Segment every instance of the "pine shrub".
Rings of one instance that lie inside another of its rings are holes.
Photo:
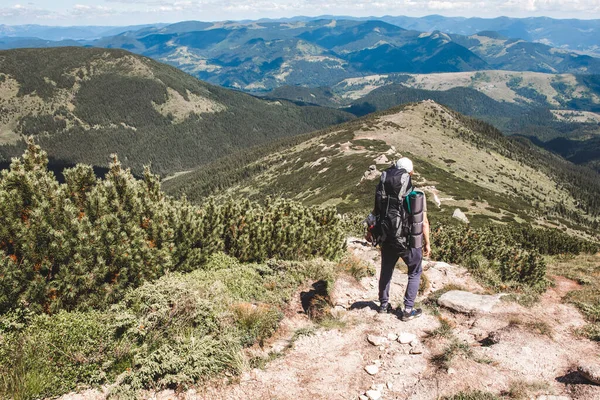
[[[210,200],[200,206],[193,206],[185,200],[176,200],[163,194],[158,177],[146,168],[142,180],[136,180],[129,170],[123,169],[115,155],[104,179],[98,179],[90,166],[79,165],[64,172],[65,184],[60,184],[48,169],[48,155],[30,140],[23,157],[13,159],[9,170],[2,171],[0,181],[0,314],[12,308],[24,306],[36,311],[55,312],[62,309],[70,310],[106,307],[120,300],[128,288],[137,287],[170,271],[190,271],[202,266],[213,253],[224,252],[242,261],[260,262],[270,258],[284,259],[336,258],[344,251],[344,236],[340,219],[333,208],[308,208],[290,200],[268,199],[264,206],[242,199],[231,199],[221,202]]]
[[[447,262],[464,264],[493,286],[520,285],[531,287],[544,287],[546,283],[546,264],[542,255],[591,253],[596,252],[600,248],[598,244],[573,237],[554,229],[533,228],[529,225],[489,225],[479,228],[473,228],[467,225],[458,225],[446,222],[437,224],[432,230],[432,235],[434,258]]]

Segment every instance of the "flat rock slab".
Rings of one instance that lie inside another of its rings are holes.
[[[455,311],[463,313],[488,313],[492,311],[493,307],[497,305],[500,301],[500,296],[482,295],[475,294],[464,291],[454,290],[443,294],[438,300],[438,304]]]

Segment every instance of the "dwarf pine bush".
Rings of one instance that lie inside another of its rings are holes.
[[[529,225],[489,225],[479,228],[473,228],[467,225],[457,225],[446,222],[439,224],[432,229],[433,257],[446,262],[461,263],[482,275],[488,283],[497,286],[510,283],[532,287],[543,287],[545,283],[546,267],[543,255],[591,253],[596,252],[600,248],[598,244],[570,236],[555,229],[534,228]]]
[[[224,252],[242,261],[261,261],[271,258],[285,259],[336,258],[343,250],[344,236],[339,218],[334,209],[307,208],[289,200],[269,199],[263,206],[240,198],[219,202],[211,200],[198,207],[162,194],[158,177],[145,170],[142,181],[135,179],[129,170],[123,169],[115,155],[104,179],[96,178],[90,166],[80,165],[65,171],[65,183],[61,185],[47,168],[47,154],[30,140],[22,158],[13,159],[9,170],[2,171],[0,178],[0,313],[17,306],[48,312],[105,307],[120,300],[127,289],[162,276],[167,271],[191,271],[201,266],[212,253]]]

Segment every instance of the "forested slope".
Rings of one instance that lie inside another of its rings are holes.
[[[23,136],[32,134],[47,151],[51,159],[69,163],[84,162],[94,165],[105,165],[110,153],[118,153],[125,164],[140,174],[143,165],[151,163],[155,172],[167,174],[194,167],[228,154],[235,150],[310,131],[351,119],[352,115],[342,111],[315,107],[301,107],[285,101],[269,102],[241,93],[206,84],[177,69],[125,51],[71,47],[65,48],[12,50],[0,52],[0,141],[0,159],[7,161],[24,150]]]

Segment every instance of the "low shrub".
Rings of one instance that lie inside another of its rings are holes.
[[[260,344],[274,332],[281,318],[280,306],[290,299],[301,283],[307,280],[333,279],[336,272],[336,263],[320,260],[271,262],[259,264],[243,264],[231,256],[216,254],[209,258],[204,268],[188,273],[168,273],[153,282],[148,282],[128,292],[120,302],[103,311],[61,311],[52,315],[32,313],[26,309],[13,311],[0,317],[0,398],[29,399],[59,395],[82,386],[116,382],[111,395],[116,398],[129,398],[142,388],[181,388],[202,382],[224,371],[238,373],[246,363],[241,350],[256,343]]]
[[[569,236],[556,230],[535,228],[523,225],[511,225],[505,226],[489,225],[479,228],[473,228],[468,225],[445,223],[436,225],[432,230],[433,257],[443,261],[463,264],[489,285],[496,288],[514,288],[525,287],[543,289],[546,285],[546,263],[543,255],[571,252],[574,253],[596,251],[597,244]]]

